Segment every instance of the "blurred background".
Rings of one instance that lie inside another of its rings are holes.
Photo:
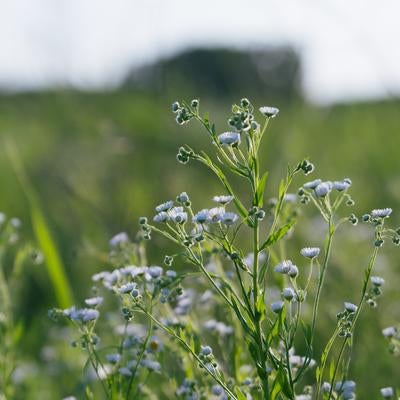
[[[198,165],[181,166],[174,158],[179,145],[188,143],[197,148],[208,146],[207,135],[195,124],[182,128],[176,125],[169,107],[174,100],[199,98],[201,111],[208,111],[220,132],[229,129],[226,120],[232,104],[247,96],[255,106],[270,105],[279,107],[281,112],[271,125],[268,139],[263,148],[264,167],[270,170],[268,196],[275,196],[286,167],[308,155],[317,168],[314,176],[332,180],[351,177],[357,215],[381,206],[394,208],[392,223],[400,226],[400,182],[399,159],[400,137],[400,51],[396,41],[400,36],[399,1],[385,0],[377,4],[371,0],[284,1],[204,1],[66,0],[0,0],[0,211],[23,220],[23,235],[41,242],[31,216],[38,210],[46,223],[58,255],[57,263],[64,269],[75,301],[80,302],[87,294],[91,274],[106,268],[109,237],[124,230],[134,237],[139,215],[152,215],[155,205],[186,190],[195,200],[195,208],[208,207],[211,196],[222,192],[217,182]],[[381,329],[400,320],[399,293],[400,275],[398,251],[389,248],[378,261],[377,272],[387,280],[383,302],[385,314],[370,310],[359,326],[360,343],[355,350],[358,361],[351,369],[353,376],[364,388],[360,398],[368,398],[368,391],[390,384],[400,376],[399,366],[387,356],[386,345],[380,335]],[[47,309],[60,303],[47,268],[42,264],[26,272],[26,280],[17,307],[19,316],[30,333],[22,345],[27,360],[36,360],[41,370],[45,334],[48,329]],[[328,283],[326,302],[332,305],[326,328],[321,328],[321,340],[327,338],[342,298],[355,299],[354,284],[361,281],[370,246],[368,233],[360,226],[352,235],[339,239],[333,261],[334,276]],[[150,260],[154,265],[161,262],[162,254],[155,245]],[[308,227],[314,245],[323,245],[312,228]],[[59,392],[54,397],[41,388],[44,398],[58,398]],[[359,239],[367,237],[365,248]]]

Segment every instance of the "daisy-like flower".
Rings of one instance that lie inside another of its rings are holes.
[[[383,336],[387,338],[391,338],[397,335],[397,328],[393,326],[391,326],[382,330],[382,332]]]
[[[173,207],[174,203],[171,199],[170,201],[168,201],[159,205],[155,208],[156,212],[160,213],[160,212],[169,210]]]
[[[301,248],[300,254],[305,257],[311,259],[318,257],[318,256],[320,253],[320,248],[316,247],[306,247],[302,249]]]
[[[316,186],[314,190],[317,197],[325,197],[332,189],[333,184],[330,182],[322,182]]]
[[[282,292],[282,297],[287,300],[290,301],[295,297],[295,293],[293,289],[290,287],[286,287],[288,288],[284,288]]]
[[[284,302],[282,301],[276,301],[278,302],[273,302],[271,305],[271,309],[274,313],[278,313],[282,310],[284,306]]]
[[[267,106],[263,106],[259,108],[259,111],[264,115],[269,118],[274,118],[279,113],[279,109],[275,107]]]
[[[379,287],[383,285],[385,281],[384,279],[378,276],[372,276],[371,279],[372,284],[375,286]]]
[[[102,304],[103,302],[103,297],[97,296],[99,297],[94,297],[85,299],[85,301],[86,305],[91,306],[97,306]]]
[[[333,182],[333,188],[340,192],[343,191],[347,190],[351,185],[351,181],[348,179],[344,179],[346,180],[338,181]]]
[[[302,186],[306,189],[315,189],[318,185],[322,183],[322,180],[320,179],[316,179],[314,180],[306,183]]]
[[[177,197],[177,200],[181,203],[185,203],[189,201],[189,197],[187,193],[185,192],[180,193]]]
[[[223,205],[229,204],[234,198],[234,196],[228,195],[221,195],[219,196],[215,196],[213,197],[213,201]]]
[[[90,309],[84,308],[85,309],[72,310],[69,315],[70,319],[76,321],[87,322],[95,320],[99,317],[100,314],[98,310],[94,309]]]
[[[149,275],[154,279],[158,278],[162,275],[163,271],[163,268],[159,266],[150,266],[148,270]]]
[[[204,356],[208,356],[212,354],[212,349],[211,347],[207,345],[208,346],[201,346],[200,353],[200,354]]]
[[[126,367],[122,367],[118,369],[118,372],[123,376],[127,377],[131,377],[132,375],[132,373],[130,369]]]
[[[380,392],[383,398],[392,398],[394,395],[394,391],[392,387],[391,387],[380,388]]]
[[[121,358],[121,354],[117,353],[112,353],[114,354],[107,354],[106,356],[106,360],[109,362],[113,364],[115,364],[119,362]]]
[[[184,210],[183,212],[183,207],[174,207],[168,211],[168,214],[171,220],[176,223],[181,224],[185,223],[187,220],[187,214]]]
[[[225,210],[224,207],[215,207],[208,210],[208,215],[207,222],[214,223],[219,222],[221,221],[224,214],[225,214]]]
[[[240,144],[241,140],[240,134],[236,132],[225,132],[219,135],[218,136],[219,142],[223,145],[231,146]]]
[[[288,276],[292,278],[296,278],[298,274],[298,269],[296,265],[292,264],[290,267],[289,271],[288,272]]]
[[[153,220],[158,223],[161,223],[169,221],[170,218],[167,212],[163,211],[161,212],[160,212],[154,216]]]
[[[382,209],[375,209],[371,211],[371,216],[374,218],[384,218],[389,217],[392,212],[392,209],[390,208],[386,208]]]
[[[292,261],[290,260],[285,260],[275,266],[275,272],[283,274],[285,274],[289,273],[290,270],[293,265]]]
[[[129,283],[124,284],[118,288],[118,291],[122,294],[130,293],[135,287],[136,289],[136,283],[132,282],[127,282]]]
[[[110,239],[109,243],[111,247],[116,247],[120,245],[129,241],[129,238],[126,232],[121,232],[117,234]]]
[[[354,304],[349,302],[345,302],[344,304],[345,310],[349,312],[350,313],[355,313],[357,311],[358,307]]]
[[[222,215],[222,217],[221,222],[226,225],[229,226],[234,224],[238,219],[239,218],[238,215],[232,212],[227,212]]]
[[[192,219],[194,223],[202,224],[208,221],[209,217],[209,211],[208,209],[204,209],[195,214],[193,218],[194,219]]]

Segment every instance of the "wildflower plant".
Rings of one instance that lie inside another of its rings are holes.
[[[31,244],[25,241],[22,234],[22,223],[20,219],[16,218],[8,218],[5,214],[0,212],[0,399],[15,398],[20,394],[17,387],[13,381],[13,376],[17,367],[19,367],[24,357],[19,350],[19,347],[24,335],[24,322],[18,316],[16,310],[19,305],[17,301],[18,295],[21,291],[21,282],[24,275],[26,273],[25,268],[30,264],[40,264],[43,259],[42,254],[33,248]]]
[[[321,354],[316,351],[316,331],[322,314],[320,304],[329,270],[334,237],[339,228],[358,224],[359,218],[348,210],[355,204],[349,192],[352,184],[349,178],[332,181],[313,180],[298,183],[297,196],[290,192],[297,176],[309,176],[314,170],[313,164],[306,159],[287,169],[285,177],[280,183],[276,199],[265,200],[268,172],[262,170],[259,154],[261,144],[270,123],[280,112],[276,107],[262,107],[256,110],[247,98],[233,106],[228,122],[229,130],[221,133],[206,115],[201,115],[198,100],[173,103],[172,108],[179,126],[196,121],[203,127],[214,147],[214,156],[186,145],[179,148],[177,159],[180,163],[199,162],[221,182],[221,193],[215,195],[206,206],[200,205],[185,192],[156,206],[154,216],[139,218],[140,231],[135,243],[131,243],[126,234],[120,234],[111,240],[113,270],[101,272],[93,276],[96,286],[94,296],[85,300],[86,306],[80,309],[52,310],[52,317],[69,319],[80,332],[79,345],[88,352],[89,360],[108,398],[130,398],[151,393],[145,372],[168,377],[171,364],[163,364],[172,354],[174,361],[183,364],[178,374],[169,376],[175,384],[164,392],[166,398],[195,399],[353,399],[356,395],[356,385],[349,373],[354,334],[360,316],[366,306],[377,307],[385,279],[372,274],[378,254],[387,240],[400,244],[400,231],[386,227],[392,209],[375,209],[360,218],[372,227],[371,254],[366,264],[360,293],[343,301],[343,308],[337,310],[337,323]],[[289,238],[293,236],[300,206],[311,204],[325,221],[327,234],[324,243],[307,243],[296,251],[308,267],[299,267],[285,255]],[[103,306],[98,284],[118,299],[120,315],[125,324],[117,343],[106,345],[114,351],[105,354],[96,331]],[[144,242],[154,235],[162,235],[175,247],[174,254],[165,255],[163,267],[149,265],[143,249]],[[398,352],[398,329],[391,327],[383,331],[394,353]],[[231,182],[230,176],[239,176],[248,186],[247,194],[239,193]],[[381,390],[383,398],[395,398],[395,388],[388,387]],[[152,344],[155,332],[163,344]],[[135,325],[143,330],[141,335],[133,335]],[[296,353],[295,346],[303,349],[301,354]],[[167,378],[164,387],[172,386]]]

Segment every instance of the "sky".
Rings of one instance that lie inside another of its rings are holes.
[[[98,89],[111,88],[119,84],[129,69],[192,47],[230,47],[242,49],[259,48],[266,46],[292,45],[301,54],[303,88],[307,99],[317,103],[326,103],[398,96],[400,92],[400,47],[398,43],[400,36],[400,0],[264,0],[144,0],[0,0],[0,90],[29,90],[57,86],[72,86],[85,89]]]

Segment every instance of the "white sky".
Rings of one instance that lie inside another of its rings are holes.
[[[84,88],[101,88],[116,85],[131,66],[140,64],[188,47],[199,46],[232,46],[241,48],[258,47],[265,45],[291,44],[300,51],[304,68],[303,75],[305,93],[312,101],[323,102],[400,95],[400,0],[197,0],[0,0],[0,88],[13,89],[39,88],[59,84],[70,84]]]

